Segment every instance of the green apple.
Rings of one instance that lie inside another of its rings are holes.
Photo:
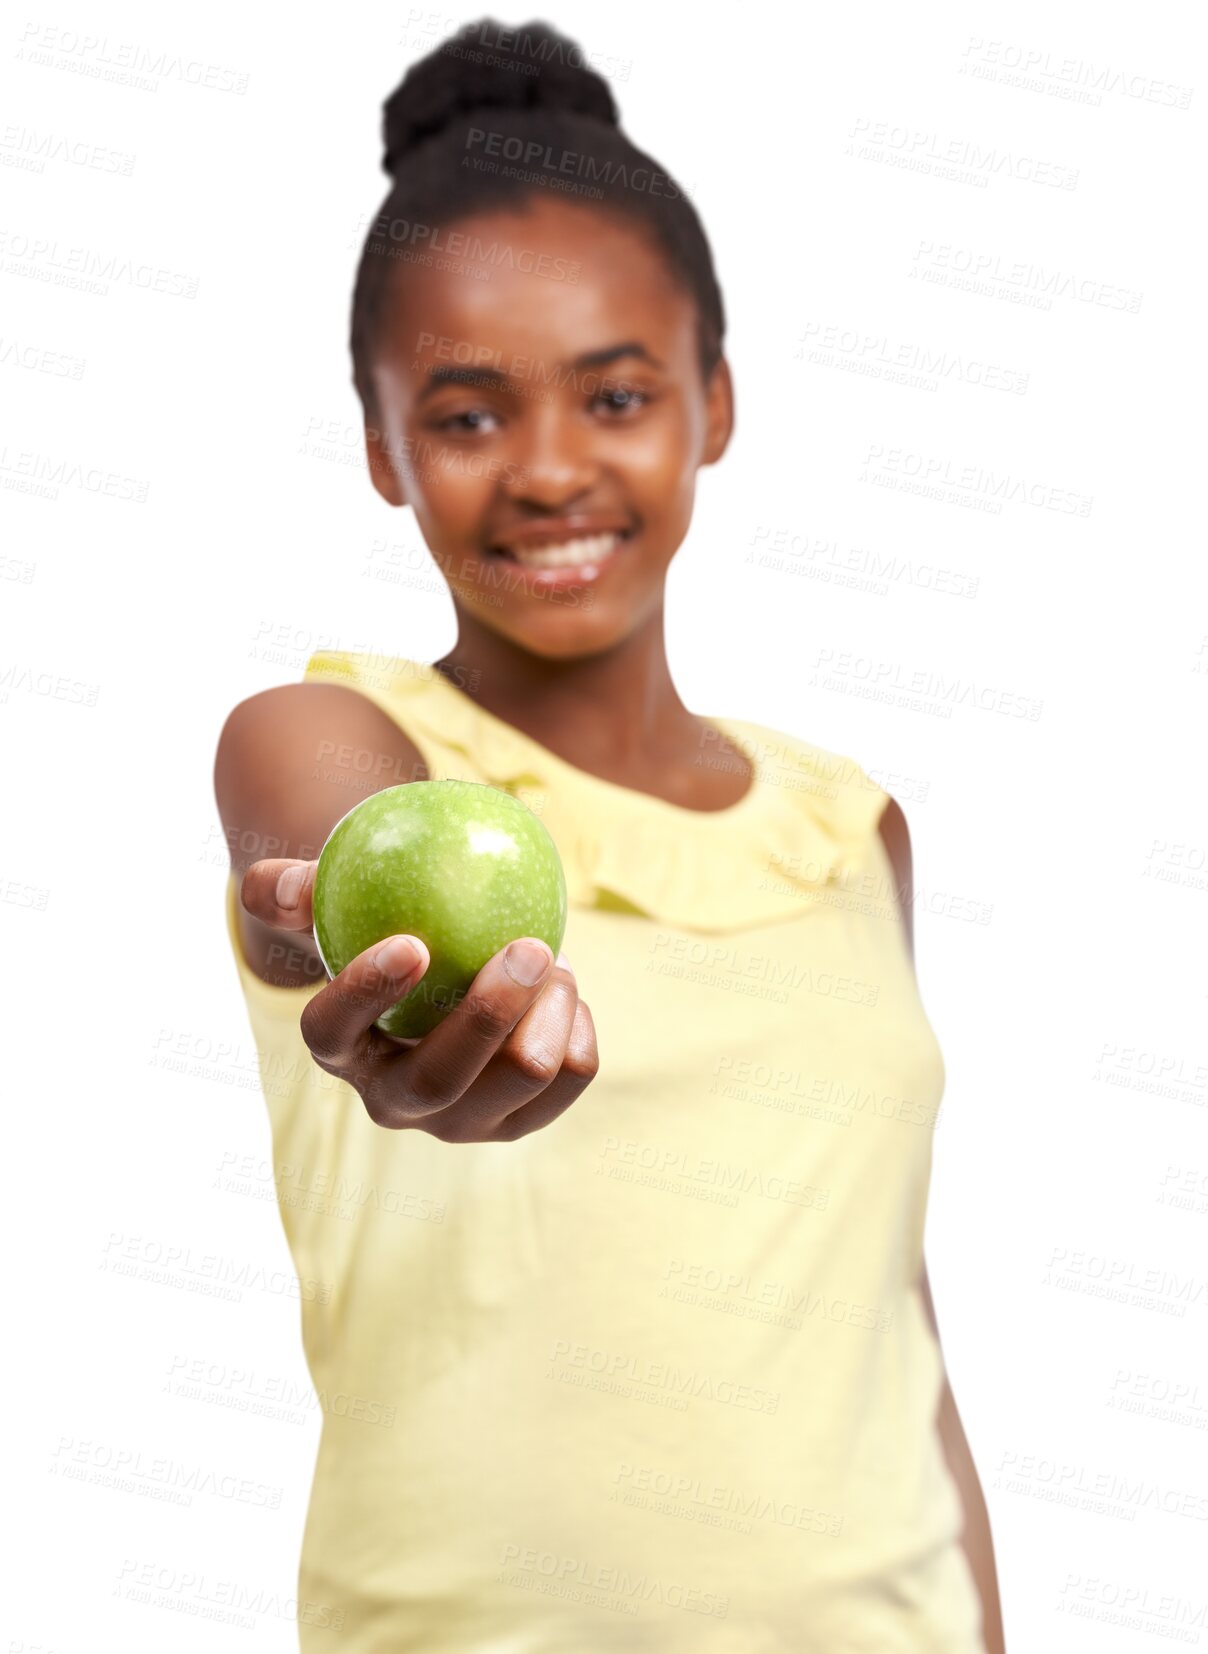
[[[374,943],[401,932],[419,937],[430,951],[430,967],[413,989],[378,1018],[375,1026],[399,1038],[418,1038],[438,1025],[462,998],[482,966],[509,942],[525,935],[540,938],[557,954],[565,934],[567,895],[563,864],[548,830],[525,803],[493,785],[455,779],[410,782],[383,790],[361,801],[334,826],[320,853],[313,889],[314,935],[325,970],[332,977]]]

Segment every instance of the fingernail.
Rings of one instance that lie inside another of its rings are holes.
[[[548,946],[536,940],[517,940],[509,945],[504,954],[504,964],[514,981],[525,987],[535,985],[545,973],[552,963],[552,954]]]
[[[275,895],[276,905],[283,910],[294,910],[298,905],[306,871],[305,863],[297,863],[283,870],[278,878]]]
[[[573,967],[564,952],[560,951],[556,957],[555,961],[555,965],[566,969],[570,974],[574,975]]]
[[[415,940],[408,936],[393,937],[374,954],[373,961],[374,966],[385,975],[391,977],[400,977],[408,973],[419,961],[420,953]]]

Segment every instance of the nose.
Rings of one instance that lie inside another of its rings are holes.
[[[555,400],[546,404],[534,406],[520,427],[523,434],[513,451],[514,472],[504,484],[509,497],[551,509],[560,507],[590,489],[598,476],[598,463],[592,456],[592,431],[585,425],[578,425],[573,415]]]

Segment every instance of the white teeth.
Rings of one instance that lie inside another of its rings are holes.
[[[597,563],[612,553],[623,538],[619,533],[611,532],[605,534],[581,537],[562,543],[530,548],[510,548],[514,557],[523,565],[538,568],[552,568]]]

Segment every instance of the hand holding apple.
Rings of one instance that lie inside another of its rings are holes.
[[[437,943],[399,929],[364,946],[303,1006],[300,1029],[317,1065],[349,1083],[360,1095],[371,1118],[382,1127],[422,1129],[447,1142],[511,1141],[550,1123],[580,1095],[599,1069],[595,1027],[568,960],[551,958],[562,937],[555,880],[553,942],[546,924],[523,927],[486,959],[459,995],[445,990],[430,1003],[446,1001],[434,1026],[420,1038],[401,1039],[382,1032],[382,1022],[428,974]],[[240,895],[245,909],[271,928],[313,934],[315,883],[323,855],[316,861],[268,859],[252,864],[244,875]],[[526,948],[536,954],[536,971],[522,968]],[[457,946],[468,946],[465,928],[454,936]],[[551,900],[548,886],[533,899],[538,903]],[[471,880],[466,892],[490,887]],[[406,789],[440,783],[408,783]],[[526,807],[500,794],[519,810]]]
[[[358,802],[332,829],[319,855],[312,896],[315,942],[328,973],[334,976],[363,949],[394,934],[409,933],[423,941],[431,958],[423,979],[377,1021],[383,1031],[406,1039],[430,1033],[464,995],[476,974],[493,954],[515,938],[528,937],[545,941],[553,955],[560,948],[566,926],[567,892],[560,856],[549,833],[530,808],[499,788],[472,781],[446,779],[391,786]]]

